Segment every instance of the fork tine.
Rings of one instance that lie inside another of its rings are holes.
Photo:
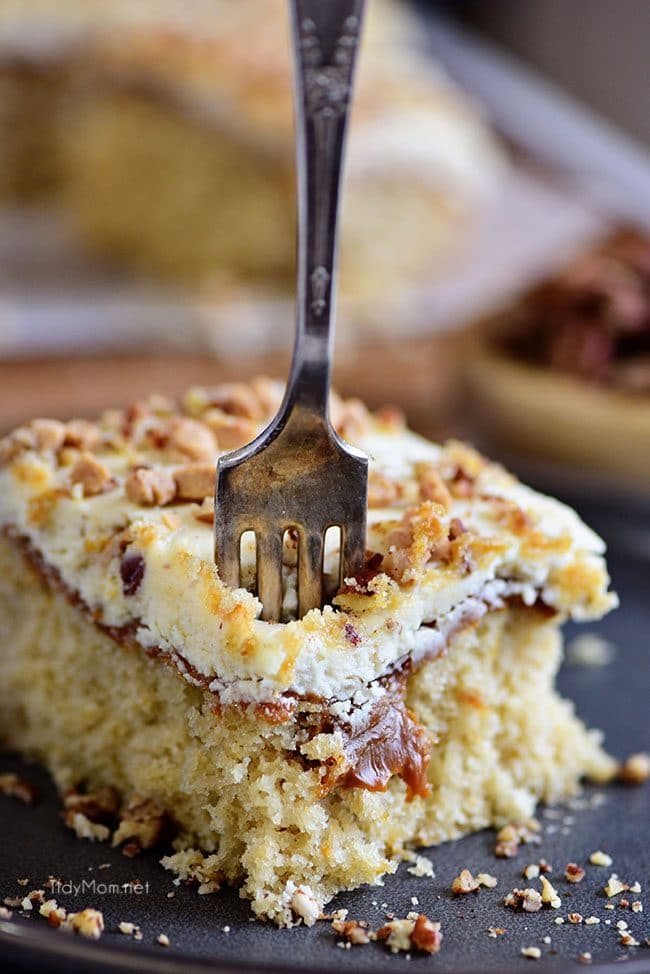
[[[365,556],[365,530],[362,524],[357,525],[343,524],[341,528],[341,555],[339,585],[343,583],[344,578],[353,576],[358,573],[364,564]]]
[[[282,570],[283,538],[282,534],[261,534],[257,534],[257,595],[262,604],[262,619],[269,621],[279,621],[281,617],[282,603]]]
[[[240,554],[241,532],[231,526],[221,523],[215,533],[215,558],[221,580],[231,588],[240,588]]]
[[[320,608],[322,604],[323,578],[323,554],[324,542],[323,533],[306,532],[301,529],[298,556],[298,615],[301,619],[306,613],[315,607]]]

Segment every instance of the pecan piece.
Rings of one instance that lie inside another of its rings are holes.
[[[191,463],[178,468],[174,471],[174,479],[179,499],[201,502],[207,497],[214,495],[216,480],[216,469],[214,463]]]
[[[81,483],[84,496],[93,496],[103,493],[112,481],[109,469],[90,452],[84,451],[74,464],[70,472],[70,480],[72,484]]]
[[[176,484],[173,474],[165,468],[158,468],[150,469],[142,467],[136,469],[130,473],[125,482],[125,492],[128,499],[134,503],[143,506],[163,506],[174,500],[176,493]]]

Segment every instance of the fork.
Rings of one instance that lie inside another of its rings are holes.
[[[362,452],[342,442],[332,427],[328,413],[334,317],[339,197],[344,146],[352,91],[354,67],[365,0],[291,0],[292,41],[295,81],[296,149],[298,193],[298,235],[296,332],[292,364],[283,402],[275,418],[252,443],[219,459],[215,499],[215,558],[222,581],[234,588],[241,586],[241,537],[247,531],[255,532],[257,596],[262,604],[262,619],[280,621],[283,601],[282,580],[284,534],[292,528],[298,538],[298,617],[323,604],[324,593],[323,569],[325,533],[331,526],[340,528],[338,580],[356,575],[364,563],[367,504],[368,459]]]

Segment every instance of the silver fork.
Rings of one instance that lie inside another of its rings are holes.
[[[341,541],[338,580],[357,574],[364,562],[367,503],[368,457],[343,442],[333,430],[328,414],[334,316],[339,196],[345,136],[351,99],[355,61],[365,0],[291,0],[295,92],[298,219],[297,321],[292,365],[283,403],[269,426],[250,445],[219,458],[215,502],[215,559],[222,579],[232,587],[240,587],[241,536],[248,531],[255,532],[257,592],[266,621],[281,618],[283,541],[286,530],[295,529],[298,537],[298,617],[324,602],[323,568],[325,532],[332,526],[340,527]]]

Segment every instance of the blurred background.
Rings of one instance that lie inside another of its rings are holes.
[[[373,406],[396,402],[416,428],[430,436],[466,435],[544,487],[647,499],[650,479],[650,177],[647,58],[650,6],[646,1],[484,0],[410,4],[403,0],[370,0],[347,160],[335,381],[340,392],[365,398]],[[0,0],[0,428],[5,430],[36,414],[85,415],[157,391],[175,394],[190,384],[286,372],[291,347],[294,240],[293,136],[287,23],[276,0],[155,0],[137,5],[123,0]]]

